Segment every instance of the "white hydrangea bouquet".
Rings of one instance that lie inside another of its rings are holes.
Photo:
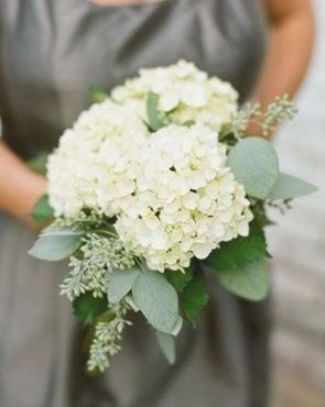
[[[42,232],[30,252],[34,257],[51,262],[70,258],[70,270],[60,289],[72,303],[74,314],[86,325],[90,325],[92,334],[88,365],[89,370],[102,372],[108,367],[110,358],[120,350],[123,331],[131,323],[131,312],[141,312],[156,336],[164,354],[171,363],[175,360],[175,338],[180,332],[184,321],[195,324],[209,297],[202,263],[210,266],[220,284],[238,296],[255,301],[263,299],[267,295],[269,281],[268,254],[263,228],[269,223],[265,210],[267,205],[286,207],[292,198],[311,193],[315,188],[304,181],[279,172],[278,158],[267,137],[280,122],[293,116],[295,108],[287,97],[277,98],[263,114],[258,105],[248,105],[239,110],[237,93],[230,84],[199,70],[191,63],[181,61],[173,66],[141,70],[139,76],[116,88],[108,95],[97,89],[94,93],[96,101],[88,110],[82,113],[72,128],[65,131],[56,150],[49,158],[47,166],[48,192],[35,207],[34,216],[38,221],[53,221],[51,225]],[[262,137],[249,137],[246,133],[251,122],[259,123]]]

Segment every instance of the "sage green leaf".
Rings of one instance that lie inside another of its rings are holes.
[[[40,175],[45,176],[47,175],[47,170],[48,154],[46,153],[41,153],[34,158],[29,161],[28,162],[27,164],[32,170]]]
[[[54,211],[49,202],[49,196],[45,193],[36,204],[33,209],[32,214],[33,219],[39,223],[43,223],[50,222],[54,220]]]
[[[41,260],[52,261],[57,261],[62,260],[69,257],[75,253],[79,248],[81,244],[81,240],[84,232],[80,231],[64,230],[48,230],[43,233],[41,233],[38,239],[33,246],[29,252],[30,255],[36,258]]]
[[[175,337],[178,336],[178,335],[182,329],[183,325],[183,318],[179,315],[177,319],[176,323],[171,333],[171,335]]]
[[[269,289],[270,282],[268,262],[265,260],[262,261],[244,264],[242,268],[238,268],[227,270],[217,270],[217,277],[221,284],[228,290],[234,294],[248,300],[255,301],[260,301],[266,297]]]
[[[253,137],[249,137],[238,142],[232,149],[228,157],[228,164],[231,168],[237,181],[243,185],[247,194],[252,197],[264,199],[268,196],[274,187],[279,173],[278,157],[271,143],[261,138]]]
[[[87,293],[82,295],[74,300],[72,305],[73,309],[73,313],[83,325],[88,325],[94,323],[98,317],[106,312],[108,308],[108,303],[106,298],[95,298],[91,293]]]
[[[315,186],[297,177],[296,177],[282,173],[280,173],[272,190],[267,198],[272,200],[285,199],[291,199],[307,195],[313,193],[318,189]]]
[[[149,126],[152,131],[157,131],[166,125],[167,121],[166,115],[163,111],[159,110],[159,95],[156,94],[152,92],[149,92],[147,100],[147,102],[146,109],[147,107],[148,124]]]
[[[131,290],[134,283],[139,274],[140,270],[136,268],[133,268],[129,270],[118,270],[112,273],[109,280],[107,292],[108,300],[111,303],[116,303],[120,302],[125,295]]]
[[[181,293],[187,286],[189,284],[193,277],[193,271],[190,269],[186,269],[184,272],[180,271],[168,271],[165,273],[169,282],[173,285],[177,292]]]
[[[178,319],[178,297],[176,291],[172,285],[166,280],[165,276],[158,272],[147,269],[143,269],[136,280],[132,288],[133,299],[138,307],[152,326],[159,331],[166,333],[172,333]]]
[[[181,295],[181,307],[183,311],[185,317],[195,328],[198,317],[208,303],[209,296],[207,290],[206,284],[202,273],[197,272],[192,280],[189,284],[185,289]]]
[[[90,89],[91,98],[94,103],[100,103],[109,98],[109,96],[106,91],[101,88],[97,86],[91,86]]]
[[[156,330],[156,334],[157,340],[163,353],[167,360],[170,364],[174,364],[176,360],[176,350],[174,337],[172,335],[157,331]]]
[[[269,256],[267,249],[267,245],[263,229],[259,226],[255,220],[250,223],[250,231],[248,237],[239,237],[228,242],[222,243],[218,249],[214,250],[206,260],[207,263],[213,266],[216,271],[226,271],[234,269],[242,270],[242,267],[248,263],[254,262],[258,262]]]

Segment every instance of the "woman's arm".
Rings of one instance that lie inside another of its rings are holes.
[[[261,103],[262,107],[266,106],[278,95],[288,94],[293,96],[301,83],[309,63],[313,46],[314,34],[314,21],[312,7],[310,0],[265,0],[270,23],[271,33],[269,49],[263,74],[254,98]]]
[[[30,216],[33,207],[37,201],[44,193],[46,189],[46,180],[32,171],[2,142],[0,142],[0,208],[30,226],[35,226]]]

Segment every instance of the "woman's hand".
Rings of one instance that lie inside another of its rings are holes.
[[[33,220],[31,216],[32,211],[35,204],[46,191],[47,185],[46,179],[35,173],[27,167],[27,165],[21,160],[2,142],[0,142],[0,208],[15,217],[27,225],[36,229],[40,227]]]

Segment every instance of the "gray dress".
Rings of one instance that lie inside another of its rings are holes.
[[[160,407],[261,407],[266,405],[268,370],[267,340],[269,325],[268,304],[250,304],[233,297],[219,287],[211,275],[210,287],[212,299],[197,330],[185,329],[178,343],[178,362],[171,368],[164,360],[149,329],[140,321],[127,331],[122,353],[114,359],[110,371],[99,379],[87,378],[81,367],[84,361],[79,344],[81,337],[70,314],[69,303],[58,295],[58,287],[66,271],[64,264],[47,264],[33,260],[26,254],[35,237],[33,233],[4,214],[0,215],[0,407],[97,407],[101,406]],[[90,103],[88,89],[91,84],[108,89],[136,73],[139,67],[171,64],[182,58],[195,62],[198,66],[231,82],[240,92],[242,100],[247,98],[257,78],[263,57],[265,38],[265,22],[260,0],[167,0],[156,4],[136,6],[104,7],[88,4],[86,0],[0,0],[0,105],[6,142],[23,158],[28,158],[45,149],[50,151],[56,144],[61,133]]]

